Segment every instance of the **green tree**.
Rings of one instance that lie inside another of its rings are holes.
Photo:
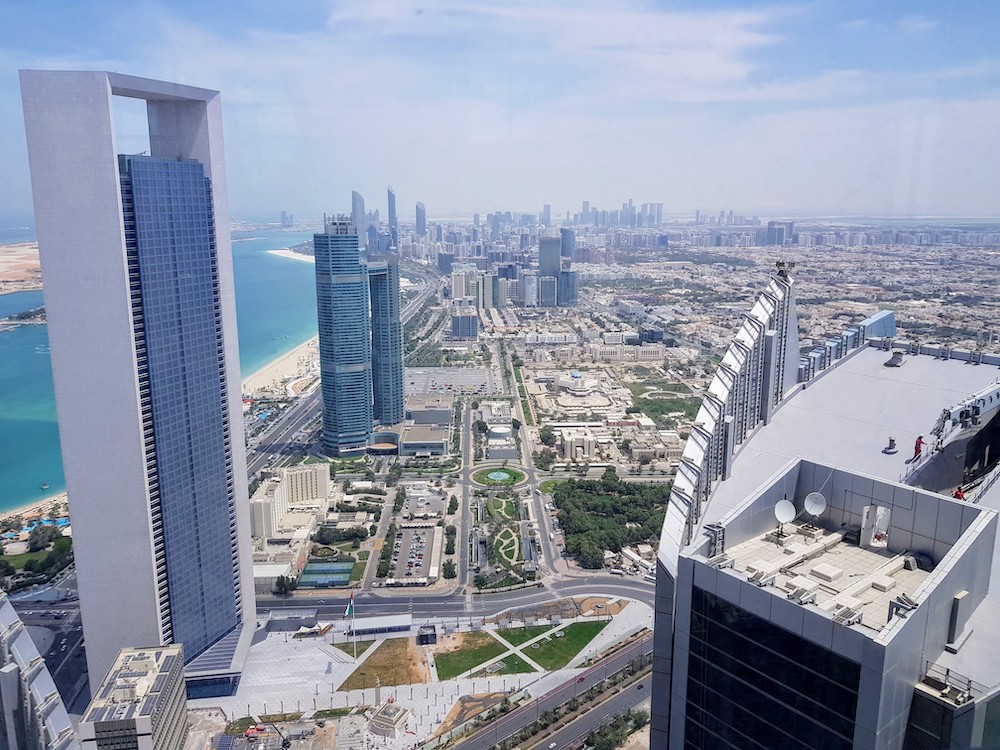
[[[61,532],[54,526],[48,526],[38,525],[29,532],[28,547],[29,552],[38,551],[44,549],[57,538],[61,536]]]
[[[551,426],[546,425],[539,430],[539,438],[543,445],[550,447],[554,446],[556,442],[556,435]]]
[[[473,582],[477,589],[483,589],[487,585],[488,581],[487,577],[483,574],[478,574],[474,577]]]
[[[458,499],[456,495],[451,495],[450,498],[448,508],[448,514],[453,514],[458,511],[459,505]]]
[[[442,565],[442,574],[445,579],[453,579],[457,577],[457,567],[454,561],[446,559]]]
[[[487,433],[489,428],[486,422],[480,419],[475,421],[473,425],[474,429],[481,434]]]

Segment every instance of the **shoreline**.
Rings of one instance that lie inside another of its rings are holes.
[[[268,389],[280,387],[287,380],[294,381],[296,376],[308,374],[311,370],[311,360],[318,357],[318,335],[297,344],[253,372],[241,378],[241,390],[244,395],[252,395]],[[38,514],[45,515],[57,505],[68,503],[68,495],[65,491],[24,503],[15,507],[0,510],[0,518]],[[268,250],[269,253],[282,257],[314,263],[314,258],[284,248],[279,250]],[[39,283],[31,288],[10,289],[0,285],[0,296],[22,292],[43,291],[42,285]],[[0,243],[0,247],[7,248],[15,245],[19,248],[29,245],[37,246],[37,242],[14,242],[12,243]],[[234,239],[233,243],[259,238],[249,237]],[[26,323],[19,320],[11,328]]]
[[[318,358],[318,336],[314,336],[289,350],[242,379],[241,386],[244,396],[249,395],[282,385],[289,379],[294,380],[297,376],[307,374],[312,370],[311,362]],[[45,516],[55,505],[68,504],[68,493],[64,491],[9,509],[0,510],[0,518],[40,514]]]

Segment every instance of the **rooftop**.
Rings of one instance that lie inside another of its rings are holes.
[[[161,693],[168,687],[170,671],[182,660],[182,647],[177,645],[148,648],[127,648],[120,651],[111,669],[85,712],[83,720],[88,722],[116,721],[133,719],[139,716],[151,716],[154,712]]]

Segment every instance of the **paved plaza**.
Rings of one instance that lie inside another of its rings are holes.
[[[358,656],[358,661],[330,643],[346,643],[345,620],[338,620],[326,637],[296,639],[289,633],[271,633],[251,647],[237,694],[230,697],[190,700],[189,709],[220,708],[230,720],[251,715],[303,712],[306,719],[315,710],[376,705],[375,686],[342,692],[337,689],[377,648],[382,638]],[[444,721],[461,696],[495,692],[515,693],[525,689],[532,697],[546,693],[573,677],[587,659],[642,628],[652,628],[653,610],[642,602],[612,599],[604,611],[617,610],[621,604],[627,604],[595,638],[563,670],[489,677],[466,677],[440,682],[431,668],[429,683],[380,688],[379,700],[384,703],[391,699],[394,704],[412,712],[406,733],[394,739],[378,738],[377,746],[402,750],[432,736]],[[497,624],[474,619],[460,624],[459,633],[484,627],[492,636]],[[530,644],[523,644],[483,663],[498,661],[512,653],[531,654]],[[578,618],[564,618],[557,627],[563,627]],[[602,611],[594,609],[591,616],[578,619],[593,620]],[[449,617],[448,626],[454,630],[456,620]],[[482,672],[484,665],[479,665],[469,672]],[[438,621],[440,634],[445,623]]]

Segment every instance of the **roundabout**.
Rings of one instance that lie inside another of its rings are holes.
[[[512,486],[525,481],[526,477],[522,471],[515,469],[503,467],[493,467],[479,470],[473,474],[473,480],[478,484],[486,486]]]

